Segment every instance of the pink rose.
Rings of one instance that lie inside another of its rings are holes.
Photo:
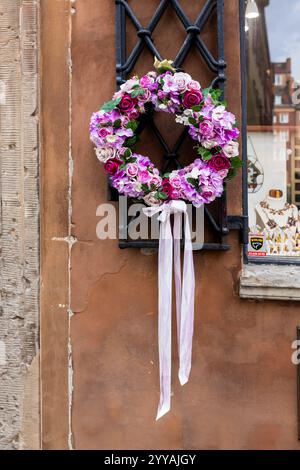
[[[203,98],[202,92],[198,90],[194,90],[196,91],[187,91],[184,95],[183,103],[186,108],[191,108],[199,104]]]
[[[139,116],[139,112],[135,109],[133,109],[128,115],[128,116],[130,119],[131,120],[136,120]]]
[[[171,173],[170,178],[170,182],[173,188],[177,188],[177,189],[181,187],[181,180],[180,176],[176,175],[173,175],[173,177]]]
[[[160,100],[163,101],[168,95],[167,93],[161,90],[158,90],[157,95]]]
[[[151,87],[154,82],[154,78],[151,77],[147,75],[144,75],[146,76],[141,77],[140,82],[140,86],[143,88],[147,88]]]
[[[192,80],[187,84],[187,88],[191,91],[199,91],[201,88],[200,84],[198,84],[200,83],[194,80]]]
[[[215,194],[213,190],[208,187],[206,188],[204,188],[201,194],[201,196],[205,199],[210,202],[215,199]]]
[[[146,170],[142,170],[144,171],[140,171],[138,175],[139,181],[144,184],[148,183],[151,179],[151,174]]]
[[[162,181],[161,177],[155,174],[151,177],[150,184],[157,186],[161,186],[162,182]]]
[[[145,196],[144,197],[144,202],[149,206],[153,206],[160,205],[161,203],[161,201],[154,196],[156,196],[156,192],[155,191],[150,193]]]
[[[182,197],[181,192],[177,189],[173,189],[170,197],[175,200],[180,199]]]
[[[137,164],[135,163],[128,163],[126,167],[126,173],[129,177],[133,177],[137,176],[138,172],[139,169]]]
[[[213,124],[211,122],[207,121],[204,121],[200,123],[199,128],[200,134],[202,134],[202,136],[207,137],[207,138],[212,136],[214,128]]]
[[[103,139],[108,135],[111,133],[108,129],[104,127],[100,127],[98,130],[98,136]]]
[[[130,113],[134,109],[136,102],[136,100],[131,98],[129,95],[125,94],[118,105],[119,109],[124,113]]]
[[[121,161],[115,158],[114,158],[107,161],[104,166],[105,171],[110,175],[112,175],[116,174],[119,169],[119,164],[120,166]]]
[[[142,103],[145,103],[150,101],[152,96],[150,90],[146,89],[145,88],[145,92],[141,95],[138,95],[138,101]]]
[[[216,155],[210,159],[208,163],[209,167],[214,170],[218,172],[222,170],[228,170],[231,166],[229,159],[221,155]]]
[[[221,170],[218,172],[219,174],[222,179],[226,178],[228,174],[228,170],[227,169],[225,170]]]

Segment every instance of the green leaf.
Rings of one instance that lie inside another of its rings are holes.
[[[230,159],[231,164],[232,168],[233,168],[237,169],[242,167],[243,166],[243,162],[241,161],[239,157],[234,157]]]
[[[138,138],[137,136],[133,136],[131,137],[127,139],[126,138],[125,145],[127,147],[131,147],[137,142]]]
[[[121,98],[120,97],[115,100],[112,100],[107,102],[102,105],[101,110],[105,111],[106,112],[113,111],[111,110],[115,109],[120,102],[121,100]]]
[[[124,163],[125,164],[121,164],[119,167],[119,169],[124,170],[126,168],[126,164]]]
[[[189,177],[188,179],[187,177],[187,180],[191,185],[196,187],[197,183],[197,180],[194,178]]]
[[[212,100],[213,100],[215,104],[219,104],[219,101],[223,93],[224,92],[220,89],[213,89],[211,90],[211,94]]]
[[[126,162],[127,163],[135,163],[137,159],[134,157],[129,158]]]
[[[220,100],[220,104],[226,107],[227,109],[228,105],[228,102],[225,100],[221,101]]]
[[[131,97],[132,98],[136,98],[139,94],[139,93],[138,89],[136,89],[130,93]]]
[[[121,126],[121,121],[122,123],[121,119],[116,120],[113,124],[113,127],[116,128],[120,128]]]
[[[229,169],[227,177],[226,176],[225,181],[228,181],[235,177],[237,174],[237,169],[233,168]]]
[[[135,88],[133,91],[132,90],[130,94],[132,98],[136,98],[138,95],[142,95],[144,94],[146,90],[143,88],[137,87],[139,88]]]
[[[155,194],[155,198],[158,199],[166,200],[168,197],[169,196],[165,193],[161,191],[159,191]]]
[[[132,153],[132,151],[128,148],[127,148],[124,153],[123,156],[127,159],[129,159],[131,157]]]
[[[195,118],[191,117],[190,116],[188,120],[189,122],[189,123],[195,126],[198,124],[197,120]]]
[[[198,147],[197,153],[202,157],[202,159],[206,161],[211,159],[212,157],[212,152],[210,150],[203,147]]]
[[[204,98],[208,98],[207,97],[210,93],[212,90],[211,88],[206,88],[202,90],[203,96]]]
[[[163,178],[169,178],[170,174],[170,172],[163,174]]]
[[[192,110],[196,112],[202,111],[201,110],[203,106],[201,105],[196,105],[192,107]]]
[[[132,120],[128,122],[125,127],[128,129],[130,129],[134,132],[135,132],[139,124],[136,120]]]

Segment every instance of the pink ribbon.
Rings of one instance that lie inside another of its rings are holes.
[[[179,380],[182,386],[188,382],[191,368],[192,344],[194,320],[194,300],[195,282],[191,234],[186,202],[173,200],[160,206],[156,206],[142,209],[149,218],[159,212],[160,229],[159,252],[159,268],[158,277],[159,299],[158,335],[159,347],[160,389],[160,400],[156,420],[158,420],[170,410],[171,400],[171,330],[172,308],[172,273],[173,251],[173,239],[174,237],[174,269],[176,296],[177,330],[179,354]],[[184,214],[185,223],[184,224],[185,240],[183,270],[183,276],[181,277],[180,242],[181,236],[181,214]],[[171,227],[170,214],[174,214],[173,236]]]

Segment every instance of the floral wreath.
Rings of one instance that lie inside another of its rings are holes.
[[[125,82],[113,96],[112,100],[104,104],[99,111],[92,115],[90,126],[90,138],[96,146],[96,155],[111,179],[112,186],[121,194],[133,198],[142,200],[150,207],[174,200],[181,200],[192,203],[196,207],[211,203],[224,192],[224,182],[234,177],[242,163],[239,157],[239,145],[237,141],[239,134],[234,114],[226,110],[227,103],[220,100],[222,90],[209,88],[202,89],[200,84],[188,74],[175,69],[170,61],[159,62],[156,58],[154,65],[157,71],[151,71],[140,78],[135,76]],[[139,117],[154,110],[176,114],[175,121],[188,127],[189,136],[198,143],[196,147],[199,157],[186,167],[162,175],[148,157],[135,153],[132,149],[138,138]]]

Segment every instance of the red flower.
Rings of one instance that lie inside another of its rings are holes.
[[[227,170],[231,167],[231,164],[229,159],[224,156],[220,155],[216,155],[210,159],[208,163],[209,167],[216,171]]]
[[[199,105],[203,98],[203,95],[201,91],[199,90],[195,90],[191,91],[187,91],[184,95],[183,103],[186,108],[191,108],[194,106]]]
[[[128,95],[127,94],[123,96],[119,104],[118,105],[119,109],[124,113],[129,113],[134,109],[136,102],[137,101],[133,99]]]
[[[110,159],[105,163],[104,168],[106,172],[110,175],[112,175],[116,174],[119,169],[120,162],[121,163],[122,163],[121,161],[115,158],[114,159]]]
[[[163,192],[167,194],[167,196],[171,198],[172,196],[173,188],[170,182],[166,177],[162,182],[162,188]]]

